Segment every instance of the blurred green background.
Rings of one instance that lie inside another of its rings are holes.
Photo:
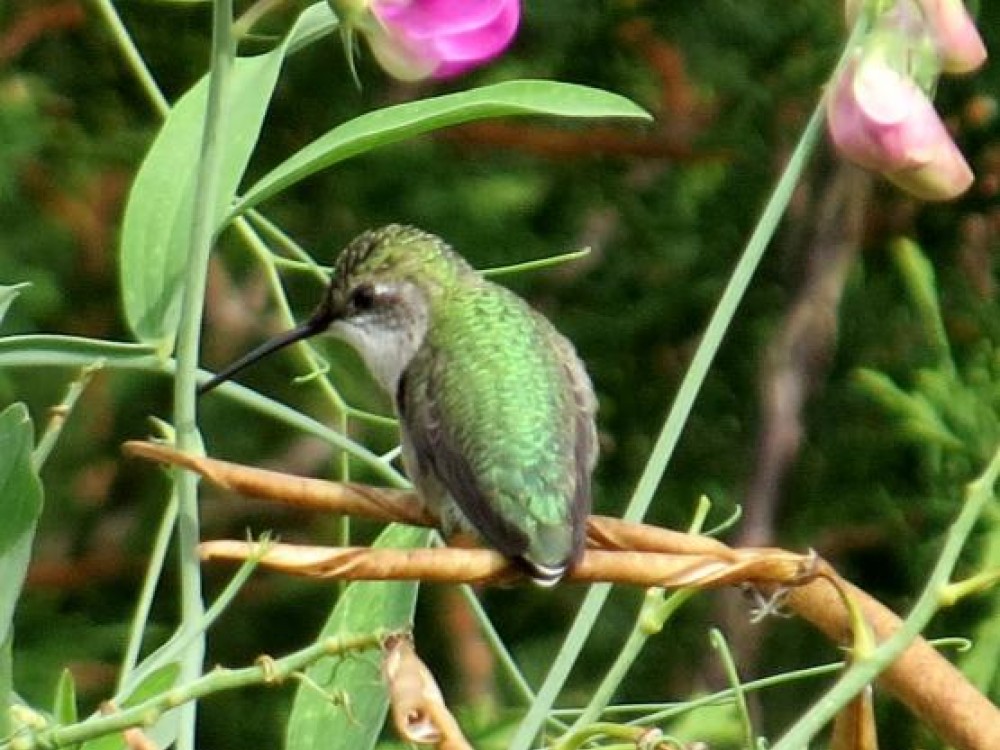
[[[378,106],[471,85],[517,78],[550,78],[602,87],[630,97],[655,114],[654,125],[508,120],[456,128],[345,162],[264,204],[263,211],[326,264],[359,231],[393,221],[413,223],[448,238],[475,266],[487,268],[591,246],[583,261],[501,279],[542,309],[577,345],[600,395],[601,459],[596,479],[595,510],[616,515],[625,506],[710,312],[841,49],[842,9],[834,2],[749,0],[682,3],[547,1],[528,4],[512,50],[495,64],[457,83],[405,85],[386,79],[363,54],[360,91],[351,83],[338,42],[310,46],[287,64],[250,170],[250,180],[337,123]],[[728,335],[663,483],[649,521],[683,529],[702,493],[713,500],[712,526],[747,505],[729,540],[817,549],[844,573],[897,609],[904,609],[921,587],[965,481],[973,477],[992,448],[1000,369],[993,345],[1000,330],[994,256],[998,248],[1000,171],[999,69],[990,64],[972,77],[942,80],[937,101],[979,177],[971,192],[954,203],[927,206],[842,167],[821,147]],[[0,11],[0,283],[32,282],[4,319],[4,334],[51,331],[127,341],[116,289],[116,242],[129,183],[159,123],[92,5],[82,0],[7,0]],[[115,670],[167,484],[156,469],[121,458],[119,444],[149,433],[148,416],[169,416],[169,383],[163,378],[107,372],[91,385],[43,474],[47,504],[17,622],[16,683],[24,697],[47,705],[63,664],[73,669],[87,710],[113,691]],[[750,624],[745,606],[698,596],[650,646],[617,695],[620,701],[669,701],[721,684],[706,630],[716,624],[741,648],[744,679],[840,658],[839,651],[794,620]],[[944,321],[965,393],[983,422],[955,427],[967,448],[949,452],[916,439],[856,378],[858,367],[878,369],[907,389],[919,386],[918,370],[939,364],[888,246],[900,234],[916,239],[936,270]],[[241,664],[305,644],[315,635],[336,595],[336,586],[259,573],[210,634],[208,663]],[[511,703],[493,664],[468,664],[474,636],[452,591],[428,587],[418,604],[417,642],[453,703],[474,720]],[[203,357],[217,367],[277,329],[262,281],[235,237],[224,236],[211,272]],[[206,4],[126,1],[117,8],[166,94],[174,100],[205,71],[210,21]],[[330,475],[330,449],[218,398],[204,402],[202,430],[212,455],[304,474]],[[494,623],[533,683],[541,679],[583,590],[565,585],[553,592],[521,588],[481,592]],[[271,746],[280,741],[288,691],[259,689],[212,698],[199,713],[203,747]],[[214,539],[274,528],[284,541],[332,541],[335,521],[205,491],[203,535]],[[642,592],[616,591],[564,698],[568,704],[585,701],[633,623]],[[0,404],[24,399],[40,427],[74,373],[46,369],[0,371]],[[328,420],[306,387],[292,385],[290,360],[277,358],[245,375],[245,382]],[[800,441],[786,453],[769,402],[785,365],[804,394]],[[774,735],[823,687],[815,682],[762,695],[759,730]],[[389,413],[349,351],[336,349],[333,373],[353,403]],[[988,595],[940,618],[934,633],[983,634],[997,620]],[[883,714],[893,746],[933,745],[890,703]],[[983,2],[978,23],[990,49],[1000,41],[1000,3]],[[315,283],[289,276],[290,296],[299,312],[310,310],[320,293]],[[989,561],[995,521],[987,522],[969,550],[969,566]],[[154,611],[165,637],[176,615],[169,577]],[[393,430],[370,428],[355,435],[380,451],[393,447]],[[281,32],[295,12],[291,6],[259,28]],[[211,566],[205,572],[210,591],[231,573]],[[271,39],[245,40],[241,53],[264,50]],[[978,679],[991,683],[995,659]]]

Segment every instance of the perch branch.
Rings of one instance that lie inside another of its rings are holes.
[[[814,555],[800,555],[777,549],[735,549],[715,540],[594,515],[588,521],[588,549],[566,580],[582,582],[606,581],[645,586],[720,586],[750,583],[783,594],[783,604],[838,644],[850,644],[850,617],[843,595],[851,597],[864,613],[879,643],[901,628],[900,618],[871,596],[841,578],[827,563]],[[239,493],[298,506],[380,520],[427,526],[437,525],[412,493],[300,478],[181,453],[162,445],[131,441],[124,446],[127,454],[169,465],[179,465],[196,472],[212,482]],[[300,575],[361,579],[401,578],[454,583],[508,582],[520,577],[504,557],[490,550],[456,548],[399,550],[272,545],[260,564]],[[906,705],[941,738],[960,750],[996,750],[1000,745],[1000,711],[924,639],[918,638],[879,679],[880,685]],[[256,552],[255,543],[218,540],[201,545],[202,558],[242,560]]]

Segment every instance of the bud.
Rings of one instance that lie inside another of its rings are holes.
[[[918,0],[939,54],[943,70],[949,73],[963,73],[970,72],[980,67],[988,56],[985,45],[961,0]]]
[[[366,37],[376,59],[389,74],[402,80],[443,79],[456,76],[489,61],[500,54],[511,42],[518,26],[520,15],[519,0],[330,0],[344,23],[358,30]]]
[[[950,70],[969,69],[980,63],[986,52],[960,0],[899,0],[865,8],[875,14],[870,32],[832,84],[827,106],[827,125],[834,144],[845,157],[870,170],[879,172],[899,187],[925,200],[948,200],[966,191],[973,181],[973,173],[942,122],[929,97],[944,66]],[[862,10],[858,2],[847,1],[848,17]]]
[[[964,192],[972,184],[973,174],[926,95],[913,80],[900,73],[877,54],[856,58],[848,63],[835,83],[827,109],[827,119],[830,135],[838,150],[847,158],[868,169],[879,172],[903,189],[925,200],[947,200]]]

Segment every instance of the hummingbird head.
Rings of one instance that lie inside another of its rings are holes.
[[[319,334],[329,334],[347,341],[356,349],[377,381],[391,394],[395,393],[400,376],[424,339],[429,324],[432,305],[459,276],[476,272],[439,237],[410,226],[389,225],[360,234],[342,251],[335,264],[332,278],[320,303],[308,319],[298,326],[273,338],[227,367],[200,386],[199,394],[206,393],[260,359],[294,343]]]

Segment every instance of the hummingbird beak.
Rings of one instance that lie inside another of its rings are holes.
[[[292,344],[323,332],[327,329],[335,317],[329,304],[323,303],[308,320],[292,329],[276,336],[229,365],[198,387],[197,392],[198,396],[202,396],[224,382],[228,381],[236,374],[261,359]]]

